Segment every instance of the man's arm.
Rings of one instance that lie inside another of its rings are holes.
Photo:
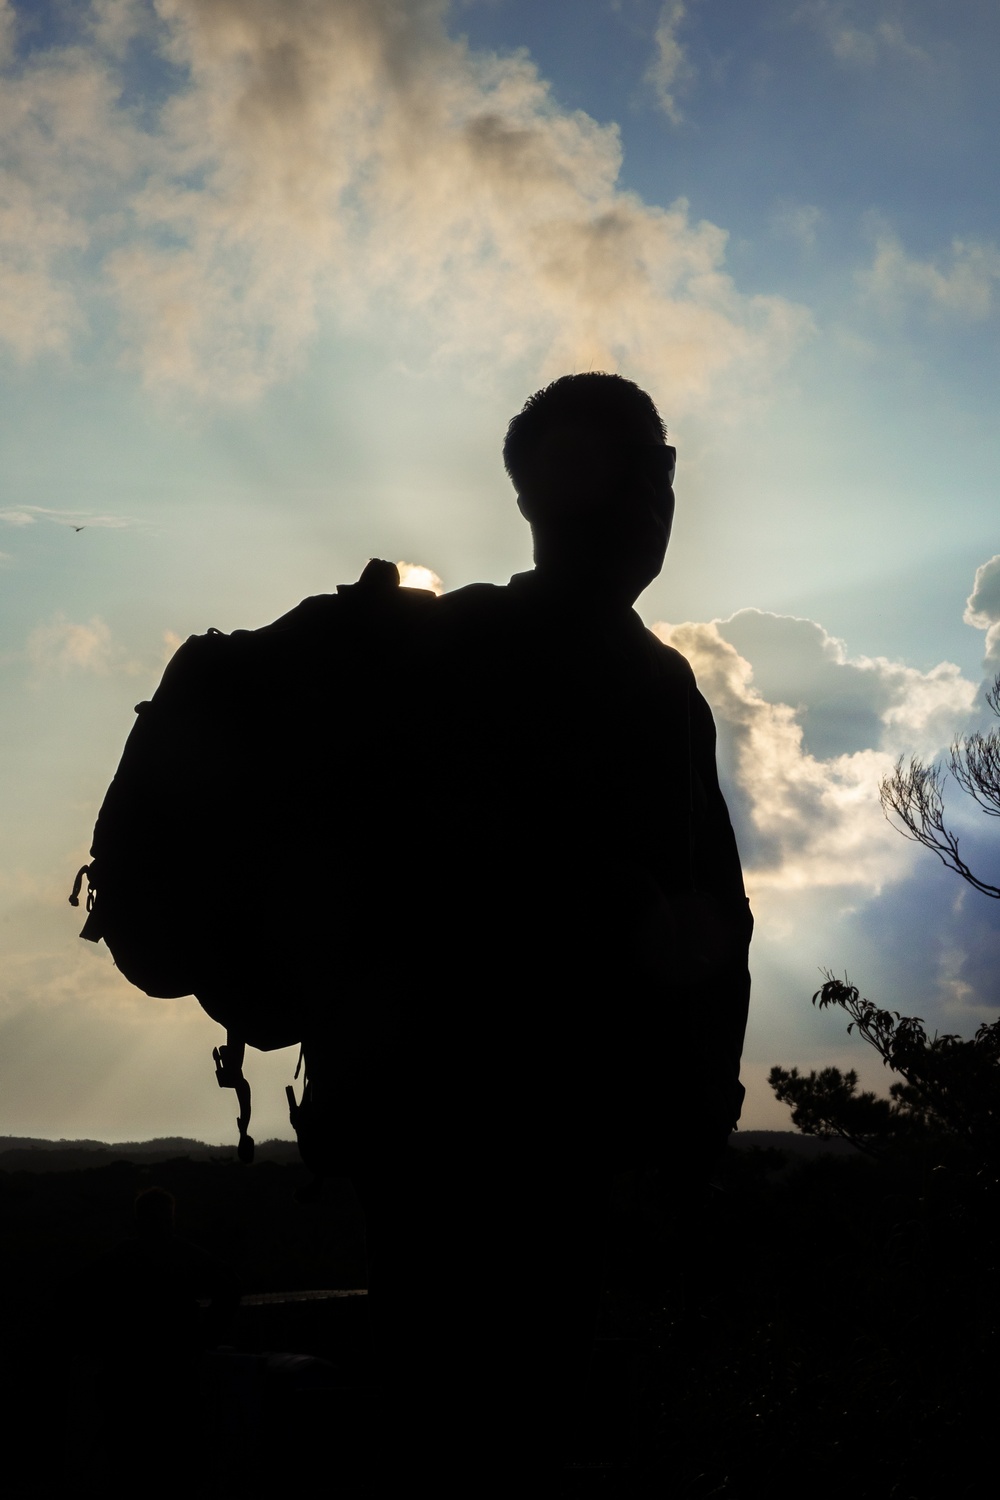
[[[738,1117],[745,1090],[739,1082],[739,1069],[747,1020],[750,989],[748,951],[753,928],[736,841],[725,800],[719,784],[716,757],[716,730],[711,711],[702,695],[692,683],[690,702],[692,801],[692,864],[696,891],[711,898],[723,958],[704,998],[712,1018],[712,1049],[721,1066],[718,1075],[722,1092],[733,1100],[733,1124]]]

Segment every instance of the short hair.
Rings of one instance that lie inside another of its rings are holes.
[[[667,430],[651,397],[634,383],[617,374],[589,372],[564,376],[529,397],[522,410],[509,423],[503,448],[505,469],[519,493],[530,472],[533,455],[541,439],[555,427],[576,425],[592,429],[602,427],[614,434],[652,424],[666,441]]]

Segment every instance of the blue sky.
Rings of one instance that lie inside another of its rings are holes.
[[[231,1134],[230,1108],[211,1080],[212,1026],[192,1002],[150,1002],[128,988],[103,951],[78,943],[66,896],[138,700],[149,695],[175,643],[193,631],[264,624],[302,597],[355,577],[372,553],[430,565],[450,588],[527,566],[530,546],[498,457],[505,422],[534,388],[568,369],[617,368],[654,394],[678,446],[678,518],[664,574],[639,603],[644,618],[688,653],[717,715],[723,766],[757,916],[746,1124],[784,1124],[763,1080],[771,1063],[866,1062],[808,1002],[825,965],[848,973],[872,998],[961,1032],[995,1012],[996,912],[883,823],[876,784],[898,753],[933,754],[984,719],[982,688],[1000,669],[1000,450],[995,423],[1000,234],[996,155],[1000,12],[986,0],[759,0],[576,0],[572,6],[485,0],[94,0],[90,5],[0,3],[0,443],[0,694],[3,698],[0,1131],[46,1135]],[[282,1130],[287,1055],[255,1062],[257,1134]],[[995,879],[1000,862],[987,828],[967,819],[966,845]],[[434,837],[401,819],[400,841]]]

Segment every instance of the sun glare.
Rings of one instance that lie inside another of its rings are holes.
[[[398,561],[397,565],[400,577],[400,583],[402,587],[427,590],[439,595],[444,592],[444,586],[439,576],[426,566],[402,561]]]

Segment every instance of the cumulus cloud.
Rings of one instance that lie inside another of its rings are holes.
[[[784,360],[811,328],[806,310],[779,297],[744,297],[724,270],[726,232],[713,224],[691,220],[684,200],[662,209],[616,187],[622,151],[617,128],[556,105],[528,55],[478,52],[446,32],[446,0],[158,0],[146,17],[180,81],[144,134],[132,112],[116,102],[115,58],[90,42],[45,58],[12,81],[22,101],[16,124],[23,165],[36,135],[43,146],[36,190],[25,164],[8,242],[23,247],[10,272],[10,299],[23,305],[24,332],[7,333],[24,355],[67,341],[83,305],[68,292],[67,252],[87,243],[119,305],[124,346],[146,382],[215,398],[250,399],[294,368],[323,318],[401,317],[436,357],[488,368],[527,359],[542,378],[569,369],[625,367],[678,410],[699,402],[729,376],[752,367],[755,383]],[[671,4],[660,19],[666,68],[680,76],[667,46],[682,10]],[[92,14],[124,35],[135,11],[107,5]],[[44,280],[35,288],[19,281],[34,265]],[[24,255],[33,234],[41,254]]]
[[[939,317],[975,322],[989,318],[995,310],[996,283],[1000,280],[1000,252],[995,245],[954,240],[947,255],[938,263],[909,256],[897,237],[888,230],[878,233],[872,266],[859,274],[859,283],[864,296],[889,312],[901,309],[907,302],[920,305]]]
[[[39,673],[57,672],[63,674],[76,670],[88,671],[103,675],[111,670],[112,646],[110,628],[97,616],[86,624],[73,623],[60,615],[51,621],[36,628],[29,637],[27,648],[28,660]]]
[[[977,691],[952,664],[944,663],[927,674],[882,658],[849,659],[843,645],[814,622],[743,610],[726,622],[654,626],[655,633],[686,655],[716,716],[720,737],[720,758],[750,884],[755,892],[803,890],[812,887],[854,887],[872,895],[908,869],[913,853],[883,818],[877,785],[899,753],[934,753],[950,739]]]
[[[986,631],[984,663],[989,671],[1000,672],[1000,553],[978,568],[975,576],[973,589],[967,601],[963,617],[966,623]]]
[[[860,8],[846,0],[807,0],[792,13],[793,21],[808,25],[824,42],[839,62],[858,68],[871,68],[886,60],[895,59],[926,65],[931,61],[929,54],[909,38],[898,15],[872,15],[874,7],[866,1]]]
[[[900,754],[932,756],[953,737],[956,725],[967,716],[977,690],[954,663],[943,662],[925,673],[885,657],[849,656],[845,644],[812,621],[747,608],[718,624],[720,634],[753,665],[755,689],[770,701],[788,704],[795,709],[807,751],[822,759],[874,747],[895,757]]]
[[[659,106],[674,124],[680,124],[683,118],[676,101],[676,89],[692,76],[693,70],[682,45],[677,39],[677,31],[686,14],[686,7],[682,0],[668,0],[662,7],[654,34],[656,55],[645,76],[654,88]]]

